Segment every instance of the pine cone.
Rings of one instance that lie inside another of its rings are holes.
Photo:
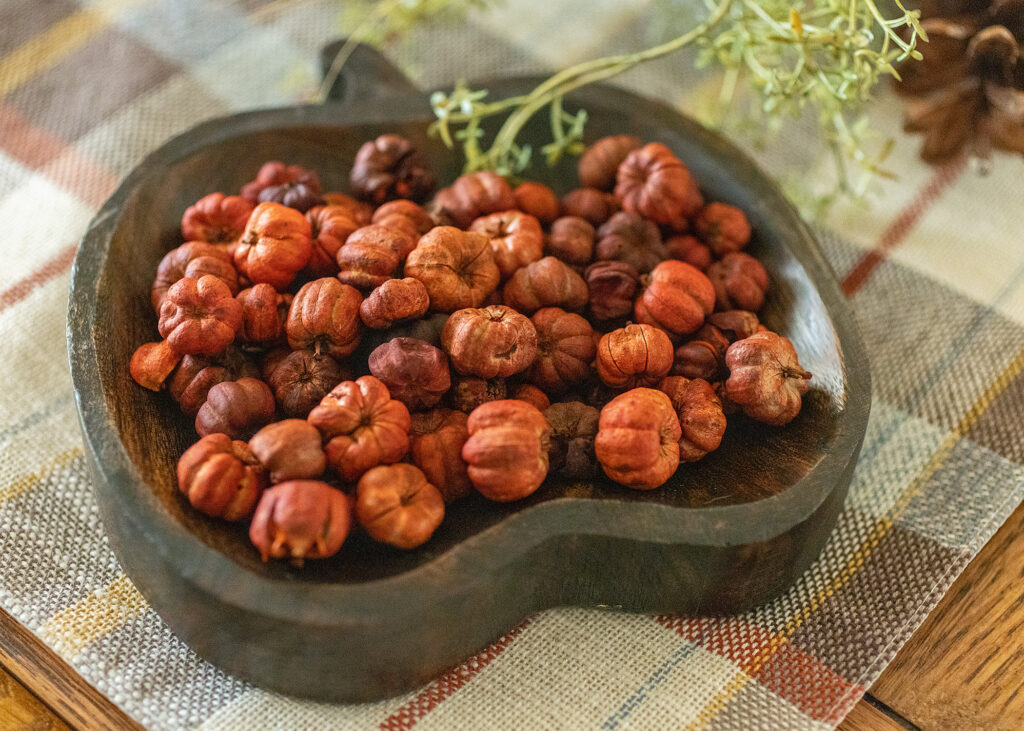
[[[1024,0],[923,0],[922,5],[922,25],[930,40],[917,46],[924,58],[920,61],[908,60],[897,68],[902,78],[897,84],[898,92],[908,97],[904,129],[925,134],[921,157],[931,163],[947,162],[963,152],[986,159],[994,148],[1024,154],[1024,62],[1021,58],[1021,43],[1024,39]]]

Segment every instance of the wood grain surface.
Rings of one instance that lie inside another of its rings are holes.
[[[1024,584],[1024,508],[1022,504],[981,551],[871,689],[873,694],[915,725],[930,729],[1019,729],[1024,727],[1024,670]]]
[[[0,608],[0,664],[6,672],[0,678],[0,729],[17,728],[36,729],[65,728],[51,723],[55,719],[41,712],[37,704],[40,699],[58,716],[76,729],[140,729],[142,728],[88,683],[39,639]],[[8,673],[38,696],[38,700],[11,680]],[[21,721],[6,723],[5,712],[13,719],[29,718],[28,724],[20,725]],[[5,699],[5,688],[10,692]]]
[[[4,670],[0,668],[0,728],[9,731],[63,731],[70,728],[35,696]]]

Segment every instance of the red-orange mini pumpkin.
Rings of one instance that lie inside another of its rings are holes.
[[[534,182],[525,182],[517,186],[513,191],[516,202],[516,208],[523,212],[534,217],[543,224],[548,225],[558,217],[560,209],[558,198],[550,188],[540,183]]]
[[[811,374],[800,366],[796,352],[790,340],[768,330],[731,344],[726,354],[726,363],[730,373],[725,389],[727,398],[741,407],[745,414],[759,421],[780,426],[789,422],[800,413],[803,395],[808,391]]]
[[[553,394],[563,392],[584,381],[590,375],[590,367],[596,355],[596,346],[590,324],[582,316],[554,307],[540,309],[530,318],[537,330],[538,340],[537,354],[528,374],[530,382],[546,392]]]
[[[543,414],[533,406],[521,400],[501,400],[483,404],[471,413],[467,422],[469,437],[462,449],[462,456],[468,466],[468,474],[475,488],[488,499],[503,502],[524,498],[538,489],[547,475],[550,428]]]
[[[681,433],[678,417],[667,395],[660,391],[648,388],[636,388],[621,394],[605,405],[601,411],[595,443],[595,454],[607,476],[622,485],[641,490],[653,489],[665,483],[677,469],[679,462],[679,441]]]
[[[323,482],[312,480],[290,480],[270,488],[263,493],[250,526],[249,535],[251,541],[260,551],[263,562],[270,558],[289,558],[298,564],[304,560],[325,558],[337,553],[348,534],[351,524],[351,509],[349,499],[344,493]]]
[[[574,270],[562,261],[552,256],[547,256],[517,270],[505,286],[503,292],[505,304],[525,314],[530,314],[543,307],[560,307],[568,310],[581,311],[587,303],[589,292],[586,281]]]
[[[312,245],[310,258],[306,266],[308,273],[314,277],[334,276],[338,270],[336,258],[339,250],[351,234],[361,226],[353,216],[350,207],[338,205],[324,205],[314,207],[308,210],[305,215],[311,226]]]
[[[361,228],[351,234],[342,248],[338,251],[336,259],[339,269],[337,276],[340,281],[365,292],[369,291],[378,286],[391,277],[401,262],[401,252],[408,248],[409,237],[402,231],[392,228],[372,224]]]
[[[470,229],[488,236],[502,279],[507,279],[518,269],[541,258],[543,251],[543,233],[538,219],[519,211],[511,210],[492,214],[477,219],[472,222]]]
[[[659,389],[668,395],[679,418],[681,430],[681,437],[679,443],[681,460],[687,462],[697,461],[720,446],[726,427],[726,419],[721,402],[713,387],[703,379],[689,379],[678,376],[668,376],[659,385]]]
[[[318,354],[325,353],[336,359],[342,358],[353,352],[358,345],[361,332],[361,322],[358,315],[362,298],[357,290],[331,277],[326,277],[305,284],[296,294],[290,307],[286,326],[289,344],[294,350],[309,349]]]
[[[651,271],[646,289],[636,303],[634,310],[635,317],[638,322],[654,325],[676,335],[683,335],[696,331],[702,326],[707,315],[713,311],[715,304],[715,290],[710,280],[697,268],[678,260],[669,260],[660,263]]]
[[[442,346],[458,372],[486,378],[507,377],[524,370],[532,363],[537,351],[537,332],[530,320],[524,315],[506,306],[496,305],[480,309],[466,308],[453,313],[444,325],[441,336]]]
[[[664,144],[650,143],[631,152],[618,167],[615,194],[622,202],[623,210],[639,214],[657,223],[671,224],[680,218],[693,216],[700,210],[703,200],[697,187],[685,165]]]
[[[151,290],[151,303],[155,312],[159,315],[161,305],[169,288],[183,277],[191,277],[195,279],[208,274],[220,278],[234,294],[238,292],[237,274],[231,261],[231,257],[226,248],[199,241],[190,241],[168,252],[162,259],[158,266]]]
[[[298,272],[309,262],[312,251],[312,231],[309,221],[297,210],[272,202],[263,202],[256,207],[234,252],[234,264],[253,283],[265,282],[282,291],[292,282]]]
[[[244,441],[233,441],[227,434],[215,433],[203,437],[184,452],[178,461],[176,470],[179,489],[194,507],[205,514],[231,521],[242,520],[250,515],[267,484],[266,474]]]
[[[597,373],[602,382],[611,387],[623,389],[656,385],[668,372],[673,362],[673,347],[668,335],[661,329],[645,324],[631,324],[602,336],[598,344],[596,359]]]
[[[704,207],[695,220],[695,227],[698,234],[709,247],[716,257],[721,257],[730,252],[741,250],[748,244],[751,234],[751,228],[744,213],[740,209],[723,203],[713,202]]]
[[[618,167],[632,151],[643,146],[642,139],[631,135],[615,135],[599,139],[586,150],[580,158],[578,164],[578,176],[582,185],[605,191],[614,189]]]
[[[366,471],[379,464],[389,464],[399,461],[408,451],[410,418],[408,410],[401,402],[391,399],[386,385],[372,376],[364,376],[355,380],[340,383],[309,413],[308,420],[321,431],[324,437],[328,464],[347,481],[355,481]]]
[[[242,309],[242,324],[236,336],[237,342],[255,345],[268,345],[283,337],[285,333],[285,325],[292,296],[279,294],[270,284],[260,283],[239,292],[236,298]]]
[[[413,461],[425,474],[427,481],[439,490],[445,502],[449,503],[466,496],[472,492],[472,483],[469,478],[466,464],[461,455],[462,448],[469,436],[467,424],[468,415],[461,411],[442,408],[416,413],[411,416],[410,436],[410,453]]]
[[[241,235],[254,208],[254,203],[240,196],[226,196],[220,192],[207,195],[188,208],[182,218],[181,227],[183,238],[187,241],[200,241],[216,244],[227,244],[237,240]]]
[[[196,279],[187,276],[175,283],[169,290],[161,306],[158,330],[173,350],[181,354],[214,355],[226,349],[233,341],[236,333],[242,324],[242,307],[234,298],[229,288],[219,279],[211,275],[206,275]]]
[[[434,311],[449,312],[468,307],[479,307],[500,283],[500,274],[487,236],[476,232],[465,232],[450,226],[439,226],[425,234],[406,260],[405,275],[422,281],[430,297],[430,308]]]
[[[473,220],[487,214],[515,209],[516,205],[515,197],[512,189],[502,177],[490,171],[482,171],[459,176],[452,185],[439,191],[430,207],[439,222],[446,225],[451,224],[464,229],[469,227]]]
[[[763,305],[770,282],[768,275],[760,261],[743,252],[732,252],[727,254],[719,261],[715,262],[708,268],[707,275],[712,283],[716,294],[716,309],[723,310],[739,309],[757,312]]]
[[[427,480],[423,472],[414,465],[401,463],[374,467],[366,472],[360,479],[357,486],[355,510],[358,521],[372,539],[404,549],[411,549],[423,544],[430,538],[443,519],[445,511],[443,497],[437,488]]]

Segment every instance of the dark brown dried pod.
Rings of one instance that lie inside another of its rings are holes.
[[[546,239],[545,253],[552,255],[570,265],[577,266],[585,266],[591,262],[593,255],[595,240],[595,229],[588,221],[577,216],[564,216],[555,220]]]
[[[289,417],[304,418],[333,387],[350,376],[334,359],[324,353],[319,356],[308,350],[297,350],[283,357],[268,375],[268,383],[273,390],[278,404],[282,412]]]
[[[436,179],[424,157],[407,139],[395,134],[386,134],[363,144],[356,155],[350,175],[350,182],[353,192],[359,197],[378,205],[387,201],[400,198],[423,202],[435,188]]]
[[[396,337],[376,348],[369,354],[368,365],[371,373],[387,387],[392,398],[401,402],[411,411],[432,407],[439,403],[442,397],[450,389],[451,381],[447,357],[440,349],[420,340],[408,337]]]
[[[619,201],[614,195],[592,188],[581,188],[572,191],[563,196],[561,200],[562,215],[582,217],[596,227],[601,225],[620,209]]]
[[[621,212],[615,214],[596,231],[595,259],[600,260],[613,260],[628,262],[640,273],[649,272],[658,264],[668,258],[668,253],[664,247],[658,227],[652,222],[635,213]]]
[[[717,328],[709,324],[705,324],[688,340],[676,349],[671,373],[675,376],[681,376],[692,379],[699,378],[714,382],[724,375],[725,354],[730,342]]]
[[[551,428],[551,435],[549,447],[549,469],[551,473],[568,480],[589,480],[599,475],[599,466],[594,449],[594,440],[598,431],[600,411],[596,408],[577,401],[554,403],[543,412]]]
[[[502,378],[494,378],[486,379],[474,376],[457,376],[449,393],[449,402],[453,408],[468,414],[483,403],[506,399],[508,394],[506,381]]]
[[[759,331],[760,327],[759,319],[755,313],[744,310],[728,310],[715,312],[708,316],[708,323],[718,328],[730,343],[747,338]]]
[[[598,320],[611,320],[628,316],[633,310],[636,293],[640,283],[640,276],[635,267],[627,262],[617,261],[600,261],[590,265],[584,273],[589,292],[589,309],[593,317]]]
[[[287,182],[277,185],[270,186],[261,190],[257,198],[258,202],[274,202],[297,210],[304,213],[314,207],[324,205],[324,200],[318,190],[299,182]]]
[[[184,355],[168,383],[168,390],[185,414],[194,418],[205,401],[209,390],[218,383],[246,378],[256,378],[260,376],[259,369],[236,347],[230,347],[221,353],[212,357]]]
[[[326,470],[326,456],[323,450],[320,432],[305,419],[287,419],[271,423],[259,430],[249,441],[249,447],[262,466],[268,471],[271,482],[275,484],[286,480],[316,478]]]
[[[243,186],[240,195],[254,203],[258,201],[260,192],[267,188],[288,183],[298,183],[304,185],[317,194],[321,193],[321,188],[319,178],[315,172],[297,165],[287,165],[278,161],[271,161],[264,164],[258,172],[255,180]]]
[[[643,146],[642,139],[631,135],[616,135],[602,138],[593,143],[582,155],[578,163],[578,173],[580,185],[604,191],[614,190],[618,167],[632,151]]]
[[[236,381],[226,381],[213,386],[208,392],[206,401],[198,411],[195,423],[196,431],[202,436],[217,433],[225,434],[233,439],[244,440],[249,438],[260,428],[272,420],[275,409],[274,397],[267,385],[260,380],[252,378],[243,378]]]

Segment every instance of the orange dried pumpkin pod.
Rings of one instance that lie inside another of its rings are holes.
[[[239,239],[254,208],[254,203],[240,196],[226,196],[222,193],[216,192],[205,196],[188,208],[182,216],[181,227],[183,238],[187,241],[197,241],[225,245]]]
[[[373,290],[362,302],[359,310],[360,318],[365,325],[373,329],[385,329],[400,321],[417,318],[425,314],[429,308],[429,296],[425,287],[420,281],[411,277],[400,279],[389,279]]]
[[[596,408],[577,401],[553,403],[543,412],[552,430],[549,449],[549,463],[551,473],[568,480],[587,480],[595,477],[600,473],[595,453],[594,441],[598,431],[599,417],[600,411]]]
[[[308,264],[312,251],[312,231],[309,221],[297,210],[277,203],[265,202],[257,205],[249,219],[245,230],[234,251],[234,262],[237,269],[253,283],[266,282],[281,292],[293,281],[297,273]]]
[[[737,309],[757,312],[763,306],[766,294],[770,286],[770,280],[766,271],[760,261],[743,252],[730,252],[708,268],[707,275],[713,285],[716,296],[716,309],[723,311]]]
[[[744,213],[738,208],[720,202],[711,202],[702,209],[695,220],[695,228],[702,241],[709,246],[714,255],[719,258],[728,253],[742,250],[750,240],[751,227]]]
[[[357,223],[359,227],[369,224],[374,211],[373,207],[366,203],[339,192],[328,192],[323,194],[325,205],[330,206],[339,206],[345,209],[351,219]]]
[[[796,352],[790,339],[765,330],[730,345],[726,354],[726,363],[730,374],[724,388],[728,399],[741,407],[747,416],[765,423],[780,426],[789,422],[799,414],[802,404],[802,396],[807,393],[812,375],[800,366]]]
[[[405,274],[422,282],[426,288],[430,299],[430,309],[439,312],[449,312],[468,307],[478,307],[494,292],[500,281],[500,274],[487,236],[476,232],[465,232],[451,226],[440,226],[431,230],[421,238],[416,247],[408,256],[405,266]]]
[[[508,279],[517,269],[540,259],[543,253],[543,233],[539,221],[534,217],[516,210],[508,210],[475,219],[470,226],[470,230],[482,233],[489,238],[495,261],[503,280]]]
[[[668,376],[657,387],[668,396],[679,419],[681,430],[681,436],[679,443],[681,461],[688,462],[697,461],[720,446],[727,424],[721,401],[713,386],[704,379],[689,379],[678,376]]]
[[[216,384],[208,392],[206,400],[198,410],[195,421],[196,431],[202,436],[217,433],[227,434],[233,439],[249,439],[255,432],[273,419],[275,412],[275,400],[270,388],[261,380],[246,377],[235,381],[227,381]]]
[[[668,254],[663,245],[660,233],[656,225],[650,221],[634,213],[620,212],[615,214],[596,231],[595,258],[599,260],[614,260],[629,263],[641,273],[649,272],[661,262],[668,258]]]
[[[384,204],[375,211],[371,223],[400,231],[406,235],[403,241],[403,246],[398,253],[403,261],[416,245],[420,237],[433,228],[435,224],[429,213],[422,207],[408,200],[395,200]]]
[[[571,191],[561,198],[561,210],[563,215],[583,218],[594,226],[600,226],[621,209],[618,199],[614,195],[592,188],[581,188]]]
[[[309,282],[301,287],[294,297],[288,315],[286,330],[289,344],[294,350],[309,349],[318,354],[324,353],[336,359],[343,358],[353,352],[358,345],[361,334],[361,322],[358,315],[362,297],[357,290],[330,276]]]
[[[428,482],[439,490],[446,504],[469,495],[473,488],[467,472],[468,467],[461,455],[462,448],[469,436],[467,423],[468,415],[462,411],[441,408],[412,414],[410,430],[410,453],[413,463],[422,470]]]
[[[285,351],[271,356],[274,362],[270,363],[265,362],[267,383],[273,390],[275,399],[282,413],[290,417],[303,418],[339,383],[351,377],[350,373],[340,366],[336,360],[325,354],[316,355],[312,350],[299,350],[290,352]]]
[[[268,161],[262,165],[255,179],[242,187],[241,196],[256,204],[260,199],[260,195],[265,189],[286,184],[300,184],[314,193],[318,194],[322,191],[319,178],[315,171],[296,165],[288,165],[279,161]]]
[[[704,379],[710,381],[717,381],[725,374],[725,354],[730,342],[718,328],[706,323],[684,343],[676,348],[672,371],[673,375],[693,379]]]
[[[319,429],[324,438],[328,464],[347,481],[356,481],[364,472],[377,465],[398,462],[407,452],[409,444],[408,434],[410,423],[409,411],[404,404],[391,398],[386,385],[372,376],[363,376],[353,381],[345,381],[337,385],[309,414],[308,421]]]
[[[363,225],[354,218],[350,209],[346,206],[332,205],[324,205],[311,208],[304,214],[310,224],[312,241],[311,254],[305,269],[309,275],[316,278],[335,275],[339,271],[336,259],[338,252],[350,235]]]
[[[403,231],[372,224],[361,228],[351,234],[345,244],[338,252],[336,258],[339,270],[336,276],[342,282],[367,293],[381,284],[392,276],[401,262],[401,252],[409,248],[409,238]]]
[[[472,412],[467,421],[469,436],[462,449],[462,457],[468,465],[468,474],[476,490],[490,500],[504,502],[523,498],[538,490],[548,472],[548,456],[550,428],[543,414],[525,401],[510,399],[485,403]]]
[[[366,472],[357,484],[355,510],[358,521],[370,537],[377,541],[405,549],[411,549],[426,543],[443,520],[445,509],[445,502],[439,489],[429,482],[423,472],[414,465],[401,463],[374,467]]]
[[[675,335],[685,335],[697,331],[715,307],[715,289],[708,277],[698,269],[682,261],[668,260],[657,265],[648,275],[646,288],[635,304],[634,313],[636,321],[659,327]]]
[[[403,198],[419,201],[425,200],[435,187],[436,179],[426,160],[408,139],[396,134],[385,134],[363,144],[357,152],[350,173],[350,184],[353,191],[358,197],[378,205],[397,198]]]
[[[537,354],[527,376],[530,382],[547,393],[553,394],[562,393],[585,381],[590,374],[592,364],[596,355],[596,344],[593,337],[594,332],[587,320],[579,315],[554,307],[537,310],[531,319],[537,331],[538,341]]]
[[[392,398],[405,404],[412,411],[436,406],[452,385],[447,358],[441,350],[424,341],[408,337],[396,337],[382,344],[373,350],[368,357],[368,366],[371,374],[387,387]]]
[[[621,202],[624,211],[636,213],[659,224],[671,224],[681,217],[691,217],[697,214],[703,205],[703,199],[685,164],[675,156],[669,148],[659,143],[649,143],[643,147],[630,152],[617,169],[615,195]]]
[[[463,175],[456,179],[452,185],[439,191],[429,207],[436,221],[442,225],[453,225],[465,229],[477,218],[492,213],[515,209],[516,203],[513,191],[504,178],[490,171],[482,171]]]
[[[604,191],[614,190],[618,167],[632,151],[643,146],[642,139],[631,135],[615,135],[601,138],[588,147],[578,161],[578,173],[580,185]]]
[[[158,391],[164,388],[166,382],[181,360],[182,355],[174,351],[165,339],[164,341],[143,344],[134,351],[129,363],[129,372],[132,378],[140,385],[152,391]]]
[[[159,315],[161,305],[170,287],[184,277],[191,276],[196,279],[204,274],[210,274],[219,278],[223,275],[226,284],[235,294],[238,290],[237,273],[231,263],[231,257],[223,247],[200,241],[190,241],[168,252],[159,263],[151,289],[151,303],[155,312]]]
[[[511,393],[511,398],[524,401],[534,406],[543,413],[551,404],[549,397],[537,387],[531,384],[521,384]]]
[[[552,256],[547,256],[516,271],[504,287],[503,296],[505,304],[525,314],[530,314],[541,308],[555,306],[570,310],[581,311],[588,301],[589,293],[586,281],[574,270],[562,261]]]
[[[523,182],[513,190],[517,209],[535,218],[544,225],[550,224],[559,216],[560,206],[558,198],[552,190],[547,186],[537,182]]]
[[[670,258],[682,261],[693,266],[702,271],[706,271],[712,261],[711,249],[706,245],[700,242],[696,237],[688,235],[673,235],[664,242],[666,251]]]
[[[668,335],[661,329],[645,324],[630,324],[602,336],[597,347],[596,363],[598,376],[604,384],[613,388],[625,389],[656,385],[670,370],[673,360],[673,347]]]
[[[236,296],[242,310],[242,324],[236,336],[237,342],[253,345],[269,345],[283,338],[285,334],[285,327],[292,296],[279,294],[270,284],[260,283],[239,292]]]
[[[603,407],[600,414],[595,444],[595,454],[605,474],[615,482],[634,489],[649,490],[663,485],[675,472],[679,464],[679,440],[682,434],[677,414],[667,394],[651,388],[636,388],[619,395]]]
[[[442,347],[448,355],[454,368],[460,373],[484,378],[507,377],[524,370],[532,363],[537,351],[537,333],[533,325],[527,317],[507,306],[497,305],[480,309],[470,308],[455,311],[447,320],[441,334]]]
[[[219,383],[226,381],[235,381],[245,377],[254,378],[260,377],[260,371],[242,352],[239,348],[233,346],[212,357],[189,355],[184,355],[168,383],[168,390],[185,414],[194,418],[205,401],[209,390]]]
[[[244,441],[233,441],[227,434],[214,433],[203,437],[184,452],[178,461],[176,471],[178,486],[193,507],[208,515],[231,521],[243,520],[251,515],[261,494],[267,486],[266,474]]]
[[[553,256],[572,266],[585,266],[590,263],[593,256],[595,240],[595,229],[588,221],[577,216],[563,216],[553,222],[545,244],[545,253]]]
[[[633,311],[635,294],[640,285],[640,275],[633,265],[620,261],[600,261],[592,264],[587,268],[584,274],[588,288],[588,307],[592,316],[597,320],[611,320],[625,317]]]
[[[289,480],[267,489],[261,497],[250,526],[249,539],[259,551],[263,561],[273,558],[287,558],[299,564],[306,559],[321,559],[334,555],[341,548],[351,528],[351,510],[349,498],[342,492],[321,481],[313,480]]]
[[[171,286],[161,306],[158,330],[173,350],[181,354],[212,355],[222,352],[232,343],[242,323],[242,312],[241,307],[223,281],[211,275],[206,275],[196,279],[185,277]]]
[[[249,448],[259,462],[269,474],[270,480],[274,484],[294,479],[311,479],[319,476],[326,470],[326,456],[322,448],[320,432],[306,420],[292,418],[271,423],[259,430],[249,441]]]

